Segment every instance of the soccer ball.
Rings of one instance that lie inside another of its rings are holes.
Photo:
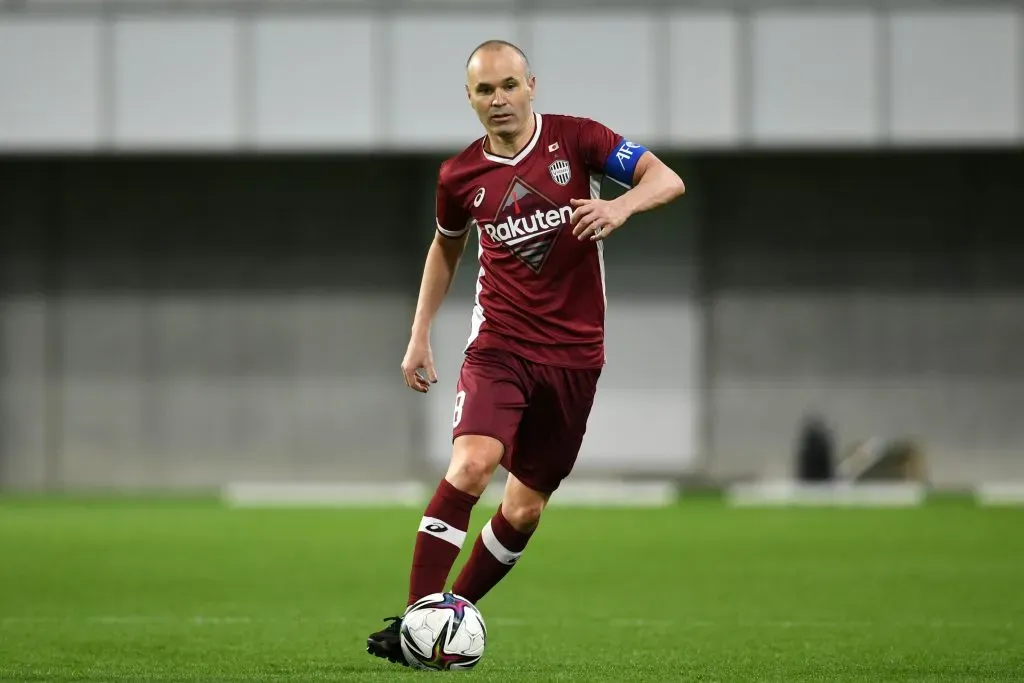
[[[414,668],[432,670],[472,669],[482,658],[486,642],[486,627],[481,613],[471,602],[449,591],[425,596],[408,607],[403,617],[400,632],[401,649],[409,665]]]

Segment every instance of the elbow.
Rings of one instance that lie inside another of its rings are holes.
[[[686,190],[685,184],[679,175],[673,171],[669,169],[664,180],[664,189],[666,201],[672,201],[682,196]]]
[[[680,175],[672,168],[663,162],[656,166],[656,181],[662,192],[662,196],[669,202],[683,195],[686,189],[683,181]]]
[[[673,199],[677,198],[685,194],[686,190],[685,183],[677,173],[673,171],[670,181],[670,187]]]

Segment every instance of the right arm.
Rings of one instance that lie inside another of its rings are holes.
[[[450,287],[467,243],[469,230],[458,237],[448,237],[437,231],[426,257],[409,344],[402,366],[406,384],[415,390],[425,394],[429,389],[429,385],[438,382],[430,344],[430,330],[434,319]],[[421,368],[426,376],[418,374]]]
[[[425,261],[417,305],[412,328],[412,339],[429,343],[429,332],[435,316],[449,290],[470,234],[467,230],[459,237],[448,237],[436,232]]]
[[[436,203],[436,217],[437,227],[425,261],[409,344],[401,366],[406,384],[411,388],[424,394],[437,379],[430,344],[430,330],[435,317],[451,285],[466,245],[471,225],[471,218],[455,198],[450,195],[441,177],[444,170],[443,165],[438,180]]]

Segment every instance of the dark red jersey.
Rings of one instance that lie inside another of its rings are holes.
[[[475,227],[478,233],[480,265],[468,347],[499,348],[538,363],[564,367],[593,368],[604,365],[605,277],[603,241],[578,240],[571,232],[572,198],[598,198],[604,176],[631,187],[636,163],[645,150],[600,123],[586,118],[536,113],[536,129],[528,144],[512,159],[487,153],[482,137],[440,166],[436,196],[437,230],[446,237],[456,238]]]

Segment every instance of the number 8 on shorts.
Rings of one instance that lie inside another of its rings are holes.
[[[461,421],[463,406],[465,400],[466,394],[465,390],[461,390],[456,393],[453,420],[453,428],[457,427]]]

